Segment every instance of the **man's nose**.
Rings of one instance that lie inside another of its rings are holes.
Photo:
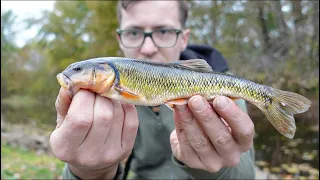
[[[155,54],[158,50],[158,47],[155,45],[150,37],[146,37],[146,38],[141,48],[141,53],[147,56],[151,56]]]

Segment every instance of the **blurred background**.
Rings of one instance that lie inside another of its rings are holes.
[[[115,30],[118,26],[116,16],[116,1],[1,1],[1,179],[38,178],[51,178],[60,179],[63,163],[52,156],[48,141],[50,135],[56,124],[56,114],[54,103],[60,87],[56,79],[56,74],[64,69],[71,63],[81,60],[102,56],[122,56],[117,43]],[[308,112],[296,116],[297,131],[293,140],[288,139],[278,133],[256,107],[248,104],[250,115],[254,122],[256,132],[255,143],[257,172],[263,173],[263,178],[279,177],[289,179],[319,179],[319,34],[319,1],[292,0],[273,1],[198,1],[190,0],[190,15],[187,25],[192,31],[190,43],[205,44],[211,45],[218,49],[227,59],[232,72],[237,75],[276,88],[297,92],[312,100],[312,105]]]

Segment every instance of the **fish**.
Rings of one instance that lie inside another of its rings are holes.
[[[305,97],[297,93],[278,89],[227,73],[215,72],[205,60],[201,59],[180,60],[173,62],[159,62],[137,59],[118,57],[100,57],[80,61],[70,64],[67,68],[57,75],[58,82],[63,88],[67,89],[70,96],[74,96],[80,89],[86,89],[105,97],[125,103],[143,106],[157,106],[163,104],[167,105],[171,110],[176,105],[188,104],[188,99],[195,95],[200,95],[210,102],[216,97],[220,95],[235,99],[243,99],[259,108],[270,122],[281,134],[290,139],[294,137],[296,130],[294,115],[306,112],[311,105],[311,101]]]

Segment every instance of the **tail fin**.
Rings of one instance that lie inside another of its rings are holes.
[[[259,107],[261,111],[265,114],[267,118],[276,129],[283,135],[290,139],[293,139],[296,129],[295,120],[293,116],[295,114],[302,113],[308,110],[311,105],[311,101],[308,99],[296,93],[285,91],[280,90],[269,87],[272,92],[273,96],[274,94],[271,104],[267,106],[261,107],[262,106]]]

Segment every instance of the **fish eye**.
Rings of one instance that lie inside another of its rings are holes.
[[[73,70],[77,72],[78,71],[82,70],[82,68],[80,67],[74,67]]]

